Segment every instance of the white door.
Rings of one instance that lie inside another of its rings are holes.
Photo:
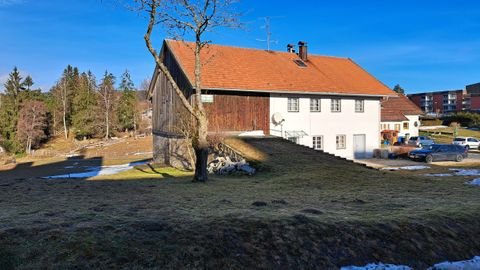
[[[353,144],[354,158],[357,159],[365,158],[366,156],[366,135],[364,134],[357,134],[353,136]]]

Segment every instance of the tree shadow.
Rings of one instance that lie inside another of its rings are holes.
[[[33,162],[18,163],[12,168],[5,170],[0,170],[0,181],[5,180],[22,180],[38,178],[46,178],[50,176],[61,175],[68,175],[81,172],[86,172],[91,171],[91,168],[98,168],[102,166],[103,162],[103,158],[101,157],[86,158],[82,155],[77,156],[73,156],[61,161],[37,165]],[[66,179],[70,177],[65,177]]]
[[[170,174],[158,171],[158,170],[149,163],[146,164],[151,171],[152,172],[142,169],[144,168],[139,167],[135,167],[133,168],[143,173],[148,174],[153,174],[160,175],[165,178],[173,178],[174,176]]]

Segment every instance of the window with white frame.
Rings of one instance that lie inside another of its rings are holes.
[[[331,112],[341,112],[341,99],[331,99]]]
[[[312,147],[316,150],[323,150],[323,136],[313,136],[312,139]]]
[[[288,98],[288,109],[287,107],[288,112],[299,112],[299,98]]]
[[[346,135],[337,135],[336,138],[336,148],[339,149],[345,149],[346,147]]]
[[[364,112],[364,100],[355,100],[355,112]]]
[[[394,130],[399,131],[400,131],[400,129],[401,125],[399,124],[395,124],[394,126]]]
[[[321,99],[319,98],[310,98],[310,112],[320,112],[321,110]]]
[[[405,130],[409,130],[409,122],[403,122],[403,129]]]

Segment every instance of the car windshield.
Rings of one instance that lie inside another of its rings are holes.
[[[417,140],[417,137],[412,137],[408,140],[414,141]]]
[[[461,142],[465,141],[465,138],[455,138],[454,141]]]

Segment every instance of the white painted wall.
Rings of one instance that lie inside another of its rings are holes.
[[[406,115],[407,120],[409,121],[400,121],[392,122],[394,121],[385,122],[381,122],[381,126],[386,125],[386,129],[394,130],[395,128],[395,124],[400,124],[400,129],[398,135],[400,137],[405,137],[408,133],[409,137],[420,135],[419,134],[419,127],[420,123],[419,119],[419,115]],[[406,122],[410,123],[409,124],[409,128],[408,129],[404,129],[404,125],[402,125]],[[415,122],[417,123],[417,127],[415,127]]]
[[[282,136],[281,130],[285,136],[285,131],[294,130],[303,131],[309,134],[300,139],[299,143],[307,146],[312,147],[312,136],[323,136],[323,151],[351,159],[354,157],[353,148],[353,138],[354,134],[366,134],[366,151],[367,157],[371,157],[374,149],[379,147],[380,143],[380,100],[369,98],[364,100],[364,113],[355,112],[355,99],[363,99],[360,97],[341,97],[321,96],[321,112],[310,112],[310,97],[317,97],[319,96],[301,95],[287,95],[271,94],[270,101],[270,125],[271,135],[278,136]],[[299,112],[288,112],[287,107],[288,101],[288,97],[299,97]],[[331,112],[331,98],[341,98],[341,112]],[[340,149],[336,148],[336,135],[346,135],[346,149]],[[283,125],[275,125],[272,120],[272,115],[279,112],[285,120]]]

